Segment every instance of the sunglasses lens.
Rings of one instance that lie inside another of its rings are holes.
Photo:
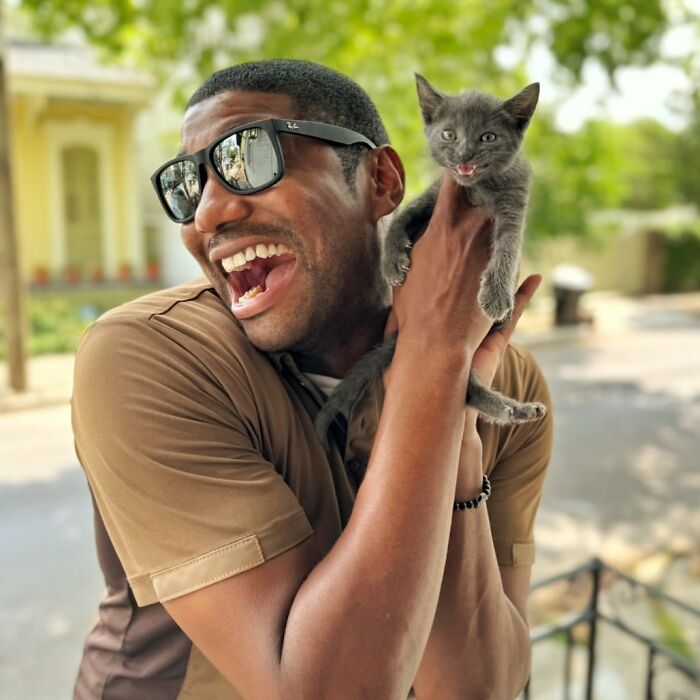
[[[221,141],[212,151],[212,161],[220,176],[234,189],[245,190],[262,187],[275,181],[279,175],[280,167],[279,161],[271,140],[266,131],[259,128],[250,128],[231,135]]]
[[[201,195],[201,189],[196,165],[190,161],[184,160],[172,164],[163,170],[158,177],[161,193],[173,217],[180,221],[186,221],[193,216]]]

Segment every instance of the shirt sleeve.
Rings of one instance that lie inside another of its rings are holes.
[[[245,372],[241,370],[236,396],[224,389],[213,373],[218,358],[199,355],[146,319],[97,321],[84,337],[76,356],[72,416],[76,450],[110,537],[140,606],[166,601],[254,567],[300,543],[313,533],[302,507],[274,465],[262,456],[254,424],[237,409],[238,399],[247,406],[253,399]]]
[[[530,354],[519,346],[511,347],[509,366],[505,370],[499,390],[522,401],[539,401],[547,407],[547,414],[540,420],[506,428],[490,474],[492,492],[488,502],[489,519],[498,562],[500,566],[531,565],[535,559],[534,523],[551,454],[553,433],[552,403],[547,384],[539,367]],[[488,425],[488,429],[497,429]]]

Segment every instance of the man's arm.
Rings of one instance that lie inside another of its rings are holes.
[[[530,671],[530,642],[527,622],[526,605],[531,566],[498,567],[487,510],[483,505],[475,510],[459,511],[454,516],[442,588],[432,631],[414,684],[417,700],[483,699],[513,700],[524,687]],[[457,500],[472,498],[480,489],[474,484],[481,479],[481,442],[474,426],[467,420],[459,480],[473,485],[469,489],[458,485]]]
[[[414,362],[411,354],[402,354],[399,342],[374,450],[348,525],[327,555],[321,559],[312,539],[251,570],[164,603],[168,611],[198,647],[246,698],[405,698],[420,663],[436,609],[447,550],[464,412],[467,379],[458,362]],[[405,435],[413,435],[410,453],[406,450]]]
[[[548,405],[548,414],[538,422],[517,427],[520,437],[495,466],[491,478],[499,475],[495,490],[504,490],[479,509],[455,512],[442,588],[433,628],[414,686],[418,699],[423,700],[457,698],[511,700],[520,693],[530,673],[531,651],[527,614],[531,567],[529,563],[512,562],[510,566],[499,566],[494,548],[492,524],[489,519],[490,506],[501,523],[499,535],[511,541],[529,539],[545,471],[551,453],[552,419],[549,393],[538,369],[531,364],[528,371],[522,370],[519,400],[538,400]],[[522,312],[542,278],[530,276],[516,293],[514,314],[508,324],[486,337],[471,366],[483,381],[491,382]],[[476,429],[476,413],[469,409],[466,421],[455,500],[471,499],[480,489],[482,474],[482,444]]]
[[[260,566],[165,603],[171,615],[219,670],[245,697],[283,698],[334,697],[405,698],[416,674],[433,623],[446,560],[459,459],[466,411],[465,400],[471,356],[490,326],[476,306],[479,279],[488,259],[488,236],[477,237],[487,220],[483,213],[458,211],[461,194],[451,178],[446,178],[448,195],[439,200],[429,229],[414,249],[412,273],[393,304],[401,329],[370,461],[347,528],[322,560],[312,539]]]

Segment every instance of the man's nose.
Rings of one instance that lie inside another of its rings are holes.
[[[222,225],[247,218],[250,214],[252,203],[249,196],[234,194],[228,190],[211,174],[207,173],[201,197],[195,213],[194,223],[197,230],[205,232],[216,232]]]

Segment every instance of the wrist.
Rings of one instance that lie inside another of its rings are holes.
[[[490,497],[491,491],[491,486],[490,481],[486,475],[483,475],[482,480],[482,485],[480,493],[472,499],[456,500],[453,506],[453,511],[476,509]]]
[[[406,324],[400,331],[397,337],[397,345],[402,345],[405,350],[419,354],[423,361],[433,363],[446,363],[465,370],[471,367],[475,351],[465,343],[455,341],[455,339],[446,334],[437,332],[432,328]]]
[[[415,360],[424,368],[424,372],[437,372],[438,376],[444,372],[455,378],[460,377],[467,381],[469,374],[473,354],[466,349],[453,343],[449,343],[425,329],[420,332],[414,329],[407,329],[398,333],[395,357],[400,356],[408,361]]]
[[[478,495],[481,489],[483,477],[482,452],[482,443],[474,425],[469,425],[471,420],[468,416],[465,422],[465,431],[462,443],[456,485],[455,500],[461,501],[470,499]]]

